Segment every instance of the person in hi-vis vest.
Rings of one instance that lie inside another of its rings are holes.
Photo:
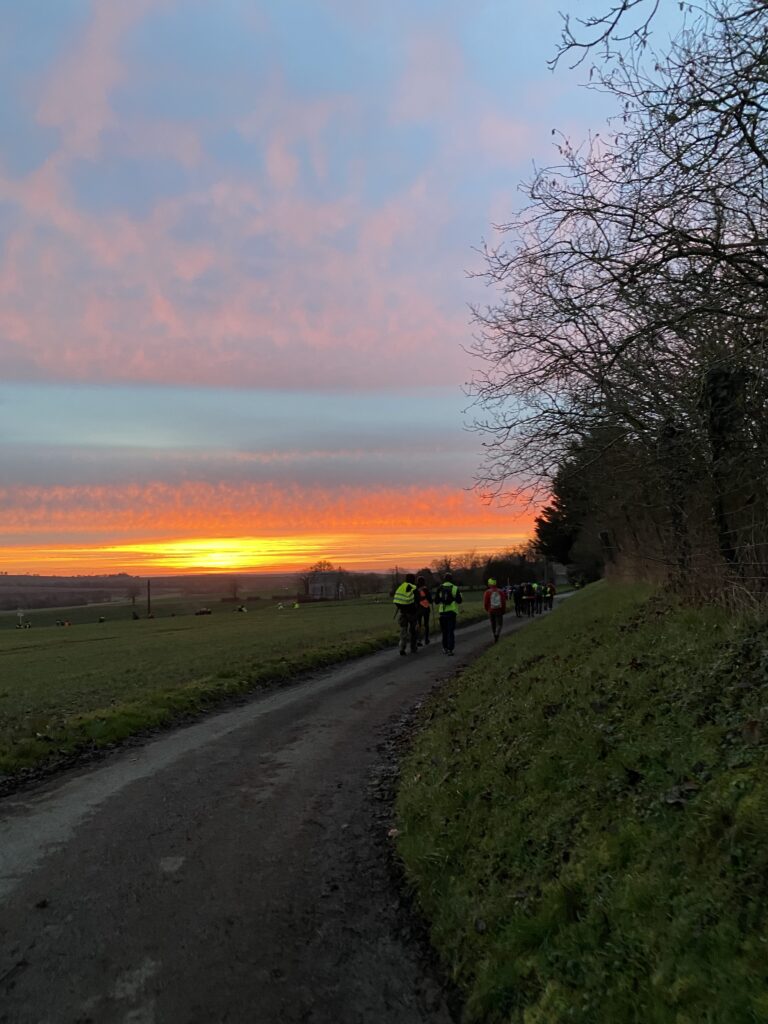
[[[435,598],[442,635],[442,643],[444,652],[449,655],[453,655],[455,644],[455,630],[458,610],[458,606],[462,603],[462,597],[458,587],[453,581],[452,573],[445,573],[443,581],[436,590]]]
[[[414,574],[410,573],[405,576],[404,582],[396,588],[393,599],[397,614],[400,627],[400,637],[399,650],[401,656],[405,656],[407,647],[410,642],[411,653],[417,653],[417,633],[418,613],[417,590]]]

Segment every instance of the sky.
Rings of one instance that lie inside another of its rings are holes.
[[[471,355],[470,303],[494,300],[472,273],[482,269],[476,249],[523,201],[518,186],[535,165],[554,162],[553,128],[579,139],[604,123],[603,100],[580,86],[587,72],[547,69],[560,35],[559,0],[460,0],[0,0],[0,571],[49,573],[223,571],[303,567],[323,557],[349,568],[421,567],[445,553],[500,551],[531,536],[532,513],[488,503],[473,487],[483,456],[465,387],[478,367]]]

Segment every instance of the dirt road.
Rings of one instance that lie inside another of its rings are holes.
[[[389,873],[387,850],[390,807],[387,796],[393,730],[439,680],[456,671],[489,646],[490,629],[483,623],[458,632],[456,658],[445,658],[437,642],[406,659],[389,650],[345,665],[160,737],[0,802],[0,1020],[5,1024],[211,1024],[224,1021],[253,1024],[447,1024],[451,1020],[441,988],[409,930]]]

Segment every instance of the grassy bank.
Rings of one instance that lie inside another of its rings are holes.
[[[90,620],[81,622],[72,614],[72,627],[45,626],[0,632],[0,777],[80,750],[109,745],[146,729],[170,724],[179,716],[214,706],[234,694],[247,692],[392,645],[397,633],[388,597],[378,602],[332,602],[279,610],[269,603],[243,616],[227,610],[208,616],[181,615],[132,622],[125,616],[99,624],[91,607]],[[461,618],[465,624],[482,615],[478,600],[469,599]]]
[[[404,765],[398,804],[400,852],[432,929],[433,940],[466,997],[466,1020],[523,1024],[754,1024],[768,1020],[768,627],[732,623],[716,610],[683,610],[639,588],[598,585],[568,599],[556,614],[498,645],[461,677],[428,711],[426,725]]]

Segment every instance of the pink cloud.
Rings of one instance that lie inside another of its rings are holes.
[[[283,74],[274,68],[263,90],[269,98],[269,103],[256,104],[248,115],[239,119],[236,126],[245,139],[261,144],[266,138],[268,149],[276,141],[279,151],[272,159],[294,161],[295,148],[299,145],[309,154],[309,163],[320,181],[326,178],[329,164],[327,142],[337,123],[349,128],[351,124],[365,124],[365,113],[361,100],[352,95],[340,94],[313,97],[292,95],[287,88]],[[274,180],[278,188],[285,187],[286,179],[278,172]]]
[[[267,148],[266,161],[267,170],[273,187],[280,189],[290,189],[294,187],[298,178],[299,168],[297,159],[291,152],[285,139],[279,137],[272,140]]]
[[[492,161],[499,167],[513,167],[519,165],[522,156],[536,151],[536,140],[530,125],[521,119],[512,118],[496,110],[489,109],[478,118],[475,139],[479,154]]]
[[[290,524],[291,534],[309,536],[339,532],[364,536],[374,543],[378,535],[491,535],[499,538],[507,529],[522,535],[529,526],[529,514],[516,519],[506,510],[483,504],[476,495],[455,487],[336,487],[332,488],[291,486],[263,483],[257,485],[189,481],[176,487],[159,481],[145,485],[129,484],[105,486],[0,487],[0,539],[24,531],[25,536],[40,537],[54,534],[63,540],[89,535],[94,545],[111,538],[115,543],[132,539],[151,541],[183,537],[281,536]]]
[[[468,377],[472,364],[462,348],[469,338],[468,313],[461,295],[473,237],[452,248],[443,243],[455,211],[449,194],[470,159],[508,168],[529,144],[525,127],[502,112],[470,83],[460,48],[448,33],[415,32],[408,44],[408,61],[386,110],[391,121],[427,118],[439,129],[436,153],[415,180],[374,206],[366,197],[368,168],[364,161],[351,162],[346,194],[324,202],[302,194],[297,152],[308,153],[311,170],[323,180],[330,164],[329,141],[338,125],[364,125],[367,113],[360,96],[292,96],[278,71],[269,79],[269,103],[257,103],[236,126],[249,141],[264,146],[267,176],[261,183],[232,173],[217,179],[194,128],[151,121],[119,122],[110,106],[110,93],[126,76],[119,45],[126,31],[166,0],[138,0],[130,4],[98,3],[79,45],[53,70],[38,116],[64,133],[62,148],[26,180],[0,179],[0,198],[20,204],[26,216],[5,245],[0,276],[0,327],[7,342],[25,347],[24,375],[67,380],[132,381],[233,386],[292,386],[308,377],[319,387],[397,387],[405,383],[458,384]],[[122,213],[90,214],[75,206],[65,176],[72,159],[96,154],[106,128],[127,153],[161,153],[207,171],[196,190],[161,203],[143,220]],[[211,226],[211,240],[188,242],[178,229],[189,211],[203,211]],[[263,266],[249,266],[242,255],[266,239]],[[450,119],[458,110],[463,130],[457,132]]]
[[[126,71],[117,53],[119,44],[126,31],[151,11],[160,8],[168,0],[132,0],[129,4],[93,0],[91,19],[78,46],[67,55],[51,74],[48,88],[40,104],[38,115],[40,122],[60,129],[63,134],[65,153],[74,153],[81,157],[95,155],[100,134],[114,119],[108,95]]]
[[[450,116],[456,107],[457,97],[465,87],[468,76],[464,57],[456,40],[450,33],[437,31],[434,27],[413,34],[407,44],[407,63],[398,85],[393,104],[394,117],[432,122]]]
[[[455,381],[465,334],[464,310],[453,316],[435,307],[434,294],[442,290],[449,267],[437,261],[416,280],[409,268],[397,269],[398,248],[407,251],[431,221],[439,229],[440,201],[422,180],[378,210],[369,211],[355,196],[314,204],[289,191],[266,204],[257,186],[234,182],[218,185],[193,200],[209,209],[220,236],[232,241],[223,247],[177,241],[173,228],[186,209],[183,199],[162,203],[145,222],[132,221],[124,215],[92,217],[51,196],[50,212],[59,230],[41,252],[30,224],[19,229],[4,257],[4,279],[18,285],[4,308],[8,324],[20,325],[26,317],[34,341],[30,350],[41,375],[69,379],[143,379],[226,385],[291,386],[305,374],[307,354],[318,350],[328,355],[314,370],[319,386],[366,384],[401,384],[402,370],[392,356],[419,350],[421,373],[431,381]],[[274,238],[282,251],[266,279],[253,279],[241,266],[238,247],[251,234]],[[191,311],[180,290],[213,268],[221,281],[210,302]],[[41,260],[47,270],[46,303],[29,306]],[[95,267],[93,277],[72,281],[68,270],[74,253]],[[68,306],[81,307],[80,315],[63,324],[56,304],[66,293]],[[353,249],[337,250],[333,239],[344,230],[358,238]],[[116,274],[117,287],[102,288],[98,282],[107,272]],[[424,358],[429,351],[443,354],[438,365],[428,366]],[[353,353],[368,358],[351,363]],[[424,286],[432,274],[434,289]]]
[[[154,122],[137,121],[132,123],[125,132],[124,146],[126,152],[132,155],[146,155],[154,157],[164,157],[175,161],[188,168],[193,168],[201,164],[203,157],[203,150],[198,129],[163,120]]]
[[[172,303],[157,290],[151,299],[151,311],[154,322],[166,331],[168,335],[174,338],[183,338],[185,334],[185,325],[182,317]]]

